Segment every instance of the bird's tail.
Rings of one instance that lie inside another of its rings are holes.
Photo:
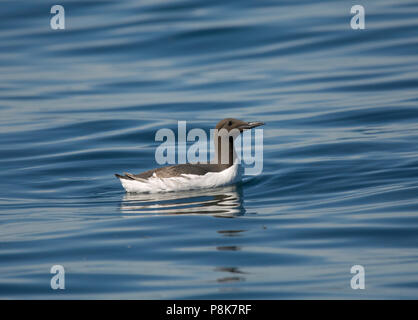
[[[118,174],[115,174],[116,177],[120,179],[130,180],[134,180],[142,182],[145,182],[146,184],[147,180],[145,179],[144,179],[137,177],[132,174],[124,172],[124,174],[123,176]]]
[[[120,179],[130,180],[134,180],[133,179],[125,175],[115,174],[116,177]]]

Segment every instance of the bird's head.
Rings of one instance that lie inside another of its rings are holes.
[[[241,133],[245,130],[248,130],[265,124],[262,122],[247,122],[240,120],[232,118],[227,118],[218,122],[218,123],[215,128],[220,135],[222,132],[226,133],[230,136],[234,136],[234,139]]]

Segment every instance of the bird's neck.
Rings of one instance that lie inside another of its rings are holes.
[[[237,156],[235,151],[234,144],[234,138],[231,136],[224,137],[216,136],[214,140],[215,144],[215,155],[214,160],[211,162],[227,168],[231,167],[234,163]]]

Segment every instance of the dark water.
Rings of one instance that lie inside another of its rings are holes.
[[[366,30],[351,30],[351,1],[209,1],[205,0],[95,1],[63,1],[66,12],[66,30],[52,30],[49,25],[51,1],[1,1],[0,17],[0,298],[180,298],[250,298],[254,299],[321,298],[418,298],[418,1],[360,1],[366,10]],[[127,195],[112,174],[125,171],[138,172],[155,167],[155,132],[162,127],[176,129],[178,120],[188,120],[188,128],[199,127],[209,130],[220,119],[227,116],[264,122],[264,166],[262,174],[242,184],[218,189],[159,195]],[[58,263],[66,268],[66,290],[50,289],[50,267]],[[352,290],[350,268],[357,264],[365,267],[366,290]]]

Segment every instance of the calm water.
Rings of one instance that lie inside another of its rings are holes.
[[[0,298],[133,298],[148,299],[219,298],[283,299],[340,298],[418,298],[418,1],[408,0],[359,1],[366,8],[366,30],[350,30],[352,1],[211,1],[205,0],[59,1],[66,9],[66,31],[52,31],[49,24],[51,1],[1,1],[0,17]],[[152,195],[126,194],[113,173],[127,171],[136,173],[155,167],[155,132],[162,127],[176,129],[178,120],[188,120],[188,127],[209,129],[226,116],[267,122],[264,128],[264,168],[262,174],[239,185],[210,190]],[[50,267],[56,264],[65,266],[66,290],[50,289]],[[365,266],[366,290],[352,290],[350,268],[357,264]]]

